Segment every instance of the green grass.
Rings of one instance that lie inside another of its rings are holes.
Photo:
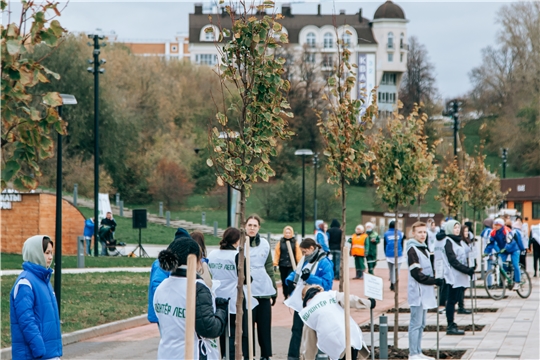
[[[85,259],[85,268],[128,267],[142,267],[151,266],[155,259],[153,258],[142,258],[120,257],[87,257]],[[14,269],[22,269],[22,255],[18,254],[11,254],[1,253],[1,270]],[[62,268],[77,268],[77,256],[70,256],[62,255]],[[54,269],[54,264],[52,266]]]
[[[147,304],[149,273],[134,273],[120,272],[116,273],[68,274],[62,276],[62,304],[61,308],[62,332],[66,333],[99,325],[140,315],[147,312]],[[10,293],[17,276],[2,276],[1,289],[1,309],[2,313],[1,326],[1,348],[11,346],[9,306]]]

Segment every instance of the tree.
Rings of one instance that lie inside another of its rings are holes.
[[[434,146],[430,147],[424,134],[424,127],[427,120],[427,114],[419,115],[417,104],[406,119],[395,111],[386,126],[386,131],[380,130],[373,140],[373,150],[375,154],[375,161],[373,166],[375,170],[375,182],[378,186],[377,191],[378,196],[395,212],[394,262],[398,264],[398,238],[397,234],[398,224],[398,209],[400,205],[414,204],[419,194],[425,191],[436,178],[436,166],[433,162],[434,156]],[[396,278],[394,299],[395,303],[394,342],[394,348],[398,346],[399,296],[399,273],[396,266]]]
[[[209,132],[209,143],[213,151],[207,161],[209,166],[213,167],[220,183],[227,183],[240,192],[240,222],[243,226],[245,219],[245,203],[253,183],[261,179],[265,181],[276,174],[270,164],[270,157],[277,155],[276,147],[278,139],[288,139],[293,133],[287,130],[287,119],[294,115],[287,111],[290,107],[284,95],[290,89],[290,83],[282,77],[285,59],[274,55],[272,50],[289,41],[278,21],[283,15],[277,14],[265,15],[266,9],[274,9],[274,2],[266,1],[255,9],[250,9],[244,0],[239,0],[239,6],[234,11],[230,5],[226,7],[227,19],[232,24],[230,29],[220,27],[217,41],[227,40],[223,47],[219,44],[215,44],[220,54],[220,64],[217,70],[221,83],[221,94],[232,98],[230,107],[224,103],[215,102],[217,110],[216,122]],[[242,226],[238,261],[238,285],[237,320],[242,318],[243,285],[244,281],[244,254],[245,232]],[[236,358],[242,358],[242,321],[236,321]],[[214,31],[211,26],[206,31]]]
[[[370,172],[369,165],[373,158],[373,153],[367,148],[365,130],[371,126],[373,117],[377,114],[376,98],[374,95],[372,104],[363,109],[365,101],[365,94],[358,94],[357,99],[352,98],[352,94],[356,80],[353,68],[358,68],[356,64],[350,64],[351,51],[344,44],[343,39],[338,38],[338,58],[334,73],[329,76],[327,80],[326,94],[322,98],[327,101],[326,108],[328,115],[325,119],[320,112],[318,125],[323,139],[326,162],[326,167],[329,176],[328,183],[333,184],[339,184],[338,193],[341,197],[342,213],[342,227],[341,252],[345,244],[346,224],[346,184],[361,177],[365,178]],[[343,263],[340,263],[340,281],[339,290],[343,292]]]
[[[441,202],[443,214],[456,218],[460,211],[467,191],[466,186],[464,170],[460,169],[456,160],[455,160],[444,168],[443,172],[439,175],[439,195],[435,196],[435,199]]]
[[[186,175],[186,171],[179,166],[175,161],[163,157],[158,163],[156,168],[154,177],[149,190],[155,199],[162,200],[164,201],[167,208],[170,209],[171,205],[176,204],[181,204],[190,194],[192,189],[192,185]]]
[[[38,161],[53,156],[54,152],[53,137],[55,132],[65,135],[67,123],[59,116],[56,107],[63,104],[59,92],[36,92],[34,88],[37,84],[50,82],[50,77],[60,79],[59,75],[42,65],[43,61],[58,45],[62,36],[66,31],[54,17],[59,16],[58,3],[48,1],[39,5],[32,1],[22,3],[22,8],[18,24],[10,21],[11,13],[5,9],[9,3],[5,0],[0,0],[0,8],[3,16],[8,17],[7,26],[0,25],[1,39],[1,91],[2,131],[1,135],[2,167],[1,189],[5,188],[10,181],[17,188],[33,189],[37,187],[41,172]],[[33,56],[34,48],[43,43],[49,48],[44,56],[37,58]]]

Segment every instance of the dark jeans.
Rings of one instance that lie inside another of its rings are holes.
[[[290,266],[279,266],[280,275],[282,286],[283,296],[284,294],[285,299],[287,299],[290,294],[291,294],[293,289],[290,286],[286,285],[286,284],[285,280],[288,276],[293,270],[294,269]]]
[[[332,261],[334,265],[333,270],[334,268],[334,279],[339,280],[340,276],[340,269],[341,255],[341,251],[339,250],[330,250],[330,254],[332,255]]]
[[[300,351],[301,340],[303,327],[304,325],[298,313],[295,310],[293,318],[293,323],[291,331],[292,333],[289,346],[288,353],[289,358],[299,359]]]
[[[534,240],[531,240],[533,248],[533,265],[534,273],[537,274],[538,266],[540,262],[540,244]]]
[[[457,302],[458,304],[459,299],[463,296],[465,288],[463,287],[453,288],[452,285],[449,285],[449,293],[448,298],[446,304],[446,314],[447,322],[448,326],[449,326],[454,323],[454,318],[455,306]]]
[[[261,298],[257,298],[259,304],[254,308],[253,313],[253,320],[254,324],[257,324],[257,338],[261,351],[260,357],[272,357],[272,349],[271,326],[272,314],[271,299]],[[254,346],[254,356],[256,351]]]
[[[229,325],[230,337],[228,338],[229,342],[229,359],[235,359],[235,342],[236,320],[236,314],[229,314]],[[247,313],[245,306],[245,298],[244,300],[244,305],[242,321],[242,353],[244,358],[248,358],[248,333],[247,324],[248,320]],[[220,337],[220,346],[222,357],[225,357],[226,351],[226,340],[228,335],[226,330]],[[253,348],[255,349],[255,342],[254,340]]]
[[[520,254],[519,261],[519,263],[523,266],[523,270],[526,270],[526,251],[524,254]]]

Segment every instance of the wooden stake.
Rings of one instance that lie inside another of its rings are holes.
[[[296,264],[295,256],[294,255],[290,241],[285,240],[286,245],[288,250],[289,256],[290,257],[293,270],[295,270],[297,265]]]
[[[194,354],[194,341],[196,334],[195,335],[196,299],[196,280],[197,260],[196,255],[192,254],[188,256],[187,265],[187,281],[186,304],[186,316],[185,339],[185,351],[184,358],[187,359],[193,358]]]
[[[351,350],[350,327],[350,301],[349,278],[349,261],[348,250],[345,246],[342,253],[347,255],[343,256],[343,281],[344,299],[345,321],[345,337],[346,341],[345,358],[351,360],[352,358]]]
[[[246,252],[245,257],[246,255],[246,273],[247,295],[247,302],[248,324],[248,351],[249,359],[253,359],[253,336],[252,313],[251,290],[250,260],[250,241],[249,236],[246,236],[246,243],[245,248]]]

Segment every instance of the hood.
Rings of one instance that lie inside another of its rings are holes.
[[[412,246],[421,247],[427,247],[427,246],[424,241],[424,243],[422,243],[413,238],[409,239],[408,238],[406,245],[406,253]]]
[[[43,266],[46,269],[46,262],[43,250],[43,238],[48,237],[47,235],[37,235],[29,238],[24,242],[23,249],[23,261]]]
[[[175,239],[183,237],[186,237],[191,238],[190,234],[183,228],[178,228],[175,234]]]
[[[336,228],[334,227],[340,228],[340,224],[338,220],[337,219],[333,219],[330,226],[332,228]]]
[[[446,223],[444,228],[446,235],[450,235],[453,234],[453,229],[455,225],[455,224],[459,224],[459,222],[455,220],[448,220]]]

